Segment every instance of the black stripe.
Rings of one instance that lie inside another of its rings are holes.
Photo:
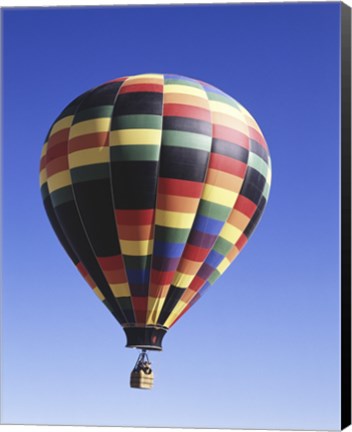
[[[167,146],[161,146],[160,161],[160,177],[186,180],[198,182],[202,182],[204,181],[208,165],[209,153],[202,150],[181,147]]]
[[[250,139],[250,146],[251,152],[252,152],[261,157],[264,161],[268,163],[268,152],[264,149],[262,145],[261,145],[256,141],[252,139]]]
[[[212,136],[212,123],[196,119],[183,117],[174,116],[164,116],[163,121],[163,130],[173,130],[184,131],[202,134],[208,136]]]
[[[164,303],[157,324],[162,325],[163,325],[180,299],[185,290],[186,289],[176,287],[172,285],[171,285],[168,292]]]
[[[111,162],[111,176],[114,204],[116,209],[147,209],[155,207],[157,178],[157,172],[158,162],[152,161],[124,161],[122,162]]]
[[[248,238],[251,236],[261,217],[263,213],[264,209],[266,205],[266,200],[264,196],[262,195],[256,210],[254,214],[246,228],[244,232],[244,235]]]
[[[105,105],[112,105],[119,90],[123,82],[115,82],[113,83],[107,83],[100,86],[95,89],[82,103],[79,108],[78,112],[91,108],[100,106]]]
[[[132,93],[127,93],[119,95],[116,102],[113,117],[116,117],[120,115],[137,114],[149,114],[162,115],[162,100],[163,94],[158,92],[134,92]]]
[[[96,256],[101,257],[106,257],[121,254],[116,228],[110,185],[110,178],[83,182],[73,184],[75,199],[84,226],[88,237]]]
[[[249,151],[242,147],[237,144],[218,139],[213,139],[212,143],[212,147],[211,149],[212,153],[216,153],[222,155],[227,156],[240,161],[247,164]]]
[[[55,212],[59,222],[66,236],[69,240],[73,249],[80,260],[107,300],[114,311],[114,315],[121,324],[127,321],[117,306],[116,301],[105,278],[92,250],[85,233],[78,213],[74,201],[69,201],[55,208]]]

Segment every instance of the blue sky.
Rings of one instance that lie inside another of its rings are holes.
[[[339,306],[339,83],[339,3],[321,4],[269,4],[220,6],[20,9],[4,11],[3,44],[3,316],[2,360],[2,422],[10,423],[253,428],[338,429],[340,407]],[[38,186],[38,170],[41,147],[49,126],[64,106],[82,92],[111,78],[147,72],[174,73],[201,79],[222,89],[243,104],[259,122],[270,148],[273,166],[273,182],[269,202],[260,225],[234,264],[198,304],[176,324],[164,339],[164,352],[150,355],[156,376],[154,389],[150,392],[129,389],[129,374],[138,353],[125,348],[124,334],[112,317],[90,291],[59,245],[45,215]]]

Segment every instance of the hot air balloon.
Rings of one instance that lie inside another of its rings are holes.
[[[161,350],[163,338],[168,330],[204,293],[228,267],[246,244],[262,214],[268,198],[271,180],[271,163],[267,145],[259,126],[246,109],[232,98],[212,85],[183,76],[166,74],[142,74],[112,80],[86,92],[69,104],[51,126],[42,150],[40,166],[40,185],[46,213],[61,244],[87,283],[124,329],[128,346],[142,350],[131,376],[131,387],[150,388],[153,380],[147,350]]]

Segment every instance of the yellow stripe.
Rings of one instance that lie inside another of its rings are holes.
[[[91,148],[77,151],[69,154],[68,156],[69,164],[70,168],[73,168],[87,165],[100,163],[109,162],[110,158],[110,151],[109,147],[94,147],[96,148]]]
[[[160,144],[161,140],[161,133],[163,132],[159,129],[124,129],[110,132],[110,146],[123,145],[155,145]]]
[[[206,184],[203,191],[202,199],[215,203],[229,207],[232,207],[238,195],[238,192],[229,191],[229,190],[217,187],[212,185]]]
[[[180,300],[176,305],[174,309],[163,325],[166,327],[169,327],[176,318],[177,320],[177,318],[184,309],[186,305],[186,303]]]
[[[226,115],[223,113],[221,113],[213,111],[212,114],[212,120],[213,124],[217,125],[221,125],[227,127],[237,130],[241,132],[247,136],[249,135],[249,131],[248,126],[243,120],[243,118],[239,118],[232,115]],[[236,120],[236,122],[234,125],[234,120]]]
[[[218,265],[217,269],[220,274],[223,274],[228,267],[229,267],[230,263],[230,261],[225,257],[219,265]]]
[[[150,73],[152,74],[143,74],[135,75],[131,77],[128,78],[128,81],[131,80],[143,78],[156,78],[163,79],[163,75],[161,74],[154,74]]]
[[[217,101],[209,100],[210,109],[213,111],[226,114],[236,118],[237,119],[245,123],[245,119],[243,114],[238,110],[230,105],[227,104],[223,102]]]
[[[124,240],[120,240],[120,244],[122,253],[127,255],[138,256],[144,256],[149,255],[152,253],[153,247],[153,241],[151,240],[133,241]]]
[[[48,144],[47,142],[43,145],[41,153],[41,158],[45,156],[47,152],[47,148]]]
[[[156,213],[155,222],[157,225],[174,228],[191,228],[195,217],[195,213],[184,213],[168,211],[161,210],[157,209]]]
[[[185,85],[171,84],[169,84],[164,86],[164,93],[168,94],[171,93],[175,93],[179,94],[179,93],[197,96],[206,99],[206,94],[204,90],[197,88]]]
[[[93,133],[106,132],[110,131],[111,118],[97,118],[88,120],[75,124],[71,127],[69,135],[69,139],[72,139],[76,137]]]
[[[71,127],[72,122],[73,120],[73,116],[67,116],[57,122],[53,127],[50,133],[50,137],[54,134],[64,129]]]
[[[174,278],[172,284],[173,285],[179,288],[188,288],[189,285],[192,281],[194,277],[194,275],[190,275],[182,273],[176,272],[174,276]]]
[[[157,298],[149,297],[148,300],[148,310],[146,322],[148,324],[156,324],[160,315],[163,306],[166,298]]]
[[[40,187],[47,181],[46,168],[45,168],[40,171]]]
[[[51,176],[47,179],[48,187],[50,193],[56,190],[72,184],[69,170],[65,170],[55,174]]]
[[[222,229],[219,236],[233,244],[235,244],[240,237],[243,232],[242,230],[228,223],[226,223]]]
[[[119,298],[122,297],[130,297],[130,291],[129,287],[127,283],[124,283],[120,284],[110,284],[110,287],[115,297]]]
[[[99,288],[95,287],[94,289],[93,287],[93,291],[98,297],[101,301],[105,300],[105,298],[101,291],[100,292]]]

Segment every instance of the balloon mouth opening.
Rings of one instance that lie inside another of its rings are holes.
[[[162,351],[162,340],[165,335],[168,329],[162,326],[153,326],[124,326],[123,328],[125,332],[127,340],[126,343],[126,347],[131,348],[137,348],[147,350]]]

